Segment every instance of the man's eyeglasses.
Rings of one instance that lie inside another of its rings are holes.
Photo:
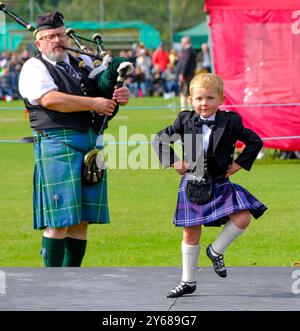
[[[49,42],[54,42],[56,40],[56,36],[59,39],[64,39],[68,37],[66,33],[60,33],[56,34],[52,34],[46,35],[40,38],[39,40],[45,40]]]

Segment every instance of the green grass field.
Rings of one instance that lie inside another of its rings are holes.
[[[123,169],[111,170],[109,172],[109,193],[111,225],[90,225],[87,253],[83,263],[84,267],[109,266],[181,266],[180,246],[182,230],[173,226],[172,221],[180,177],[172,170]],[[252,222],[246,233],[231,245],[225,255],[225,261],[227,266],[290,266],[295,261],[300,260],[300,214],[299,209],[300,191],[299,160],[282,161],[270,157],[266,160],[257,160],[250,173],[242,170],[230,179],[244,186],[269,207],[264,216]],[[39,254],[42,232],[32,230],[32,194],[33,148],[31,144],[8,143],[0,143],[1,160],[0,167],[0,267],[42,267],[43,263]],[[174,108],[148,109],[154,106],[167,105],[179,101],[174,99],[166,100],[159,98],[131,99],[128,106],[122,109],[116,118],[111,123],[107,132],[119,140],[119,126],[127,126],[128,136],[138,133],[145,135],[149,141],[151,135],[172,122],[179,110]],[[17,140],[31,134],[27,118],[21,110],[0,110],[0,140]],[[221,228],[204,228],[201,240],[202,250],[199,266],[211,266],[204,252],[206,245],[214,240]],[[2,103],[0,107],[23,107],[22,102]],[[129,108],[147,105],[147,109],[131,109]],[[137,148],[131,145],[128,149],[128,155]],[[150,146],[144,145],[150,155],[151,151]]]

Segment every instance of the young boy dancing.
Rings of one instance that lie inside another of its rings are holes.
[[[246,230],[250,222],[251,215],[255,218],[260,217],[267,208],[248,191],[239,185],[230,182],[229,177],[242,168],[249,171],[263,145],[262,141],[256,133],[244,127],[240,116],[236,112],[220,111],[219,106],[224,102],[224,90],[222,78],[214,74],[209,73],[196,75],[190,85],[190,101],[194,110],[180,112],[173,124],[158,132],[153,141],[153,147],[158,155],[163,167],[173,167],[182,177],[178,193],[177,207],[175,213],[173,222],[176,226],[183,227],[183,240],[181,244],[182,258],[182,281],[168,293],[167,297],[172,298],[192,293],[196,290],[196,274],[198,258],[200,253],[200,244],[201,226],[219,226],[225,224],[221,232],[215,241],[206,248],[206,254],[212,262],[215,272],[221,277],[227,277],[223,254],[227,247]],[[206,178],[207,174],[212,180],[213,184],[211,197],[206,201],[195,201],[186,188],[191,180]],[[185,155],[184,160],[180,160],[171,146],[177,139],[181,139]],[[237,141],[243,142],[246,146],[234,161],[234,154],[235,146]],[[196,138],[200,137],[200,144],[195,146]]]

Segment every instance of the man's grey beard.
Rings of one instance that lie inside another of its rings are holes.
[[[49,54],[45,55],[47,59],[48,58],[51,61],[56,62],[60,62],[66,59],[67,55],[67,51],[63,51],[65,52],[60,55],[55,54],[57,53],[52,52]]]

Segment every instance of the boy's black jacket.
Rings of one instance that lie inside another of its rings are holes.
[[[212,130],[208,150],[208,170],[215,177],[226,174],[227,169],[231,165],[233,161],[236,142],[241,140],[246,146],[234,161],[243,168],[249,171],[263,145],[261,138],[253,131],[243,126],[241,117],[238,113],[229,111],[223,111],[217,110],[215,119],[216,123]],[[170,137],[174,135],[181,139],[184,148],[184,141],[185,135],[195,135],[201,133],[201,129],[197,124],[197,120],[200,116],[194,111],[181,111],[178,115],[173,124],[158,132],[153,141],[153,146],[159,157],[161,164],[166,168],[175,162],[179,160],[173,149],[172,144],[177,140],[170,140],[166,144],[166,137]]]

